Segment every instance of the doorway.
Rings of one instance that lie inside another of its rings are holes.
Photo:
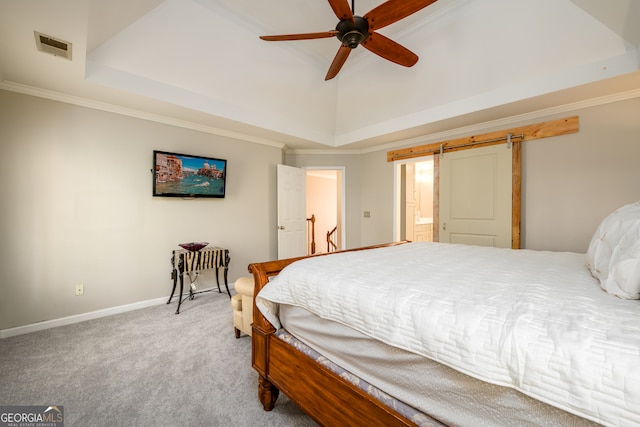
[[[332,252],[344,249],[346,246],[344,228],[345,221],[344,176],[344,168],[336,167],[321,168],[313,167],[306,167],[306,192],[307,236],[307,242],[308,254]],[[315,219],[313,224],[309,223],[311,218]]]
[[[396,166],[396,208],[394,214],[395,219],[394,240],[422,241],[433,242],[434,190],[434,162],[431,156],[410,161],[398,162]]]
[[[416,236],[410,230],[411,226],[419,223],[417,219],[425,216],[417,210],[411,213],[411,185],[417,185],[411,178],[411,163],[432,159],[433,163],[433,182],[432,241],[441,242],[452,242],[503,247],[520,248],[521,193],[522,169],[522,142],[513,140],[510,144],[492,144],[453,151],[445,155],[445,162],[436,156],[394,161],[394,240],[416,240]],[[464,230],[452,230],[458,219],[466,219],[473,226]],[[494,231],[500,228],[498,234],[492,235],[492,231],[483,230],[480,225],[495,223],[500,224]],[[453,158],[458,165],[452,169],[447,167],[447,158]],[[482,166],[490,166],[472,173],[467,166]],[[466,196],[457,190],[472,190],[473,197]],[[476,188],[482,183],[499,183],[498,187],[488,185]],[[482,208],[472,214],[468,208],[470,203],[474,208]],[[451,239],[451,231],[456,231],[455,239]],[[443,237],[441,232],[450,231],[449,235]],[[455,215],[451,217],[451,209],[455,209]],[[481,200],[475,201],[477,197],[485,196]]]

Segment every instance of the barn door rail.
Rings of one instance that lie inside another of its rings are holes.
[[[400,149],[387,152],[387,162],[427,156],[426,155],[438,153],[441,155],[445,152],[469,149],[475,146],[485,146],[498,144],[506,142],[530,141],[538,139],[574,133],[579,132],[579,120],[578,116],[574,116],[552,121],[529,125],[467,137],[457,139]]]

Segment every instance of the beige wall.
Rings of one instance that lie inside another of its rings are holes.
[[[624,204],[640,200],[640,98],[582,109],[575,112],[580,118],[580,133],[525,143],[523,151],[523,232],[523,244],[525,248],[567,251],[586,252],[590,240],[599,222],[612,211]]]
[[[624,204],[640,200],[640,98],[628,100],[571,111],[532,120],[512,123],[508,127],[540,122],[575,115],[580,117],[580,132],[575,134],[525,142],[523,152],[522,247],[539,250],[586,252],[590,239],[598,223],[609,213]],[[362,244],[380,243],[392,240],[393,206],[393,165],[386,162],[386,151],[362,155],[361,174],[361,210],[371,210],[371,219],[361,219]],[[473,133],[478,134],[505,128],[501,126],[483,129]]]
[[[170,292],[171,251],[181,242],[202,241],[228,248],[231,254],[230,281],[247,273],[248,263],[277,257],[275,227],[275,165],[282,161],[282,150],[204,133],[0,90],[0,197],[2,201],[0,239],[2,250],[0,261],[0,330],[167,296]],[[228,159],[227,194],[226,199],[200,199],[152,198],[152,153],[156,149]],[[201,277],[201,288],[215,284],[214,276],[208,272]],[[74,296],[74,285],[84,283],[85,296]]]
[[[361,180],[362,184],[361,197],[361,225],[360,225],[362,245],[369,245],[393,241],[393,190],[394,186],[393,169],[393,163],[386,162],[386,151],[379,151],[362,155],[362,173]],[[371,213],[369,218],[364,218],[362,214],[365,210]]]
[[[511,123],[505,127],[513,127],[576,115],[580,118],[580,133],[527,142],[524,143],[523,156],[522,248],[541,250],[585,252],[597,224],[609,213],[624,204],[640,200],[640,97]],[[386,150],[358,155],[287,155],[285,160],[294,166],[346,165],[347,182],[347,248],[393,241],[393,164],[386,161]],[[504,129],[504,125],[479,129],[472,134],[477,134]],[[363,211],[370,211],[370,218],[363,218]],[[470,135],[460,134],[453,137]]]
[[[393,237],[393,164],[386,161],[386,150],[357,154],[283,154],[281,150],[228,138],[8,92],[0,90],[0,197],[2,201],[0,239],[2,246],[0,290],[0,330],[166,296],[171,291],[169,255],[179,242],[202,240],[231,249],[230,281],[247,273],[247,264],[277,257],[275,165],[282,161],[293,166],[345,167],[346,248],[392,241]],[[517,123],[509,123],[510,127],[578,114],[580,118],[580,133],[524,143],[523,154],[523,248],[585,252],[594,229],[603,217],[623,204],[640,200],[640,97]],[[222,200],[187,200],[151,197],[152,149],[198,154],[229,159],[227,197]],[[74,285],[83,282],[86,295],[74,297]],[[213,277],[204,274],[203,286],[213,285]],[[474,135],[505,127],[501,126],[478,130]]]

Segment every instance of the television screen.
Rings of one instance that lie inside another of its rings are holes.
[[[206,197],[221,198],[225,197],[225,189],[227,166],[227,161],[222,159],[165,152],[155,150],[154,154],[153,181],[153,196],[193,198],[191,197]]]

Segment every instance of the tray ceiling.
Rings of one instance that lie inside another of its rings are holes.
[[[323,78],[340,44],[336,38],[290,42],[266,42],[258,39],[258,35],[326,31],[334,28],[337,21],[327,1],[295,0],[144,0],[140,1],[60,0],[52,3],[35,0],[8,0],[0,3],[0,87],[206,130],[256,142],[297,148],[366,149],[444,131],[618,93],[639,90],[638,59],[640,4],[631,0],[535,0],[440,0],[420,12],[379,31],[415,52],[421,59],[412,69],[389,63],[361,47],[354,51],[336,79],[325,82]],[[73,43],[73,61],[68,61],[38,52],[34,44],[34,30]],[[356,14],[362,15],[382,2],[372,0],[356,0]]]

